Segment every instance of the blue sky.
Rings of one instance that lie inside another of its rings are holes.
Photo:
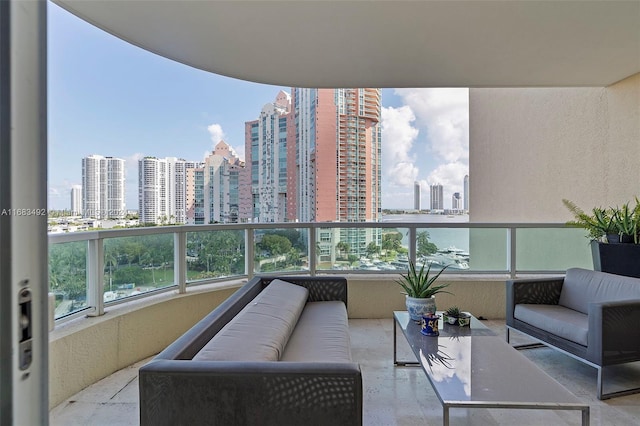
[[[244,157],[244,123],[257,118],[264,104],[273,101],[279,90],[291,88],[246,82],[205,72],[166,59],[124,42],[81,20],[49,2],[48,45],[48,120],[49,162],[48,167],[49,209],[68,209],[70,205],[70,187],[81,184],[81,158],[93,154],[126,159],[126,208],[137,209],[137,159],[147,155],[159,157],[173,156],[198,161],[222,138]],[[444,186],[445,208],[450,206],[452,192],[462,192],[463,176],[468,173],[468,89],[383,89],[383,140],[382,155],[383,175],[382,200],[383,208],[413,208],[413,182],[417,180],[422,183],[422,207],[429,207],[428,184],[440,183]]]

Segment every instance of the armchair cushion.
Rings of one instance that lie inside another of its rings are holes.
[[[559,304],[569,308],[583,313],[588,314],[588,306],[590,302],[599,302],[640,298],[640,285],[637,278],[627,277],[582,269],[578,268],[572,268],[567,271],[559,301]]]
[[[557,305],[525,304],[518,304],[515,308],[514,317],[519,320],[556,335],[587,347],[588,339],[588,317],[586,314]]]

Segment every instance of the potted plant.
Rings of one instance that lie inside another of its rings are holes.
[[[411,319],[415,321],[421,321],[422,315],[429,313],[435,314],[436,309],[435,298],[435,294],[440,293],[450,293],[444,290],[449,285],[448,283],[437,285],[435,284],[442,273],[449,265],[444,267],[434,275],[431,274],[431,264],[429,264],[426,272],[424,263],[421,268],[417,269],[414,263],[410,260],[407,274],[401,274],[401,279],[396,282],[401,286],[406,297],[406,306]]]
[[[588,231],[588,237],[591,241],[591,246],[594,270],[635,277],[640,277],[640,200],[635,196],[635,206],[631,208],[628,202],[619,207],[605,209],[600,207],[592,209],[592,214],[588,214],[568,200],[563,200],[564,205],[573,213],[575,219],[566,223],[570,225],[583,228]]]
[[[594,207],[591,215],[585,212],[574,203],[564,198],[562,202],[574,216],[575,219],[567,222],[567,225],[583,228],[588,231],[588,239],[595,241],[601,241],[609,235],[616,234],[617,230],[614,221],[612,209],[607,209],[600,207]]]
[[[445,311],[443,315],[443,319],[447,322],[452,325],[458,324],[462,327],[469,325],[471,316],[467,313],[463,312],[456,306],[452,306]]]
[[[458,307],[457,306],[453,306],[451,307],[450,307],[445,311],[443,315],[443,319],[450,324],[456,324],[459,317],[461,313]]]

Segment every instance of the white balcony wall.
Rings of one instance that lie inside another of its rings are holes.
[[[640,194],[640,75],[636,74],[608,87],[579,88],[470,89],[470,219],[475,222],[562,222],[572,217],[560,200],[568,198],[587,211],[596,206],[619,205]]]

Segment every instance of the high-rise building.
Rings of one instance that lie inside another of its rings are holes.
[[[126,215],[125,206],[125,176],[124,159],[92,155],[82,159],[82,216],[99,219],[122,218]]]
[[[139,219],[140,223],[166,224],[183,223],[187,222],[187,190],[188,186],[187,177],[189,170],[198,167],[200,163],[172,157],[161,159],[154,157],[146,157],[138,161],[138,183]]]
[[[187,167],[186,192],[186,223],[194,224],[223,223],[234,223],[239,221],[239,199],[240,177],[244,164],[233,149],[225,141],[220,141],[215,147],[214,151],[207,156],[202,164],[191,164]]]
[[[421,209],[421,190],[420,183],[416,181],[415,183],[414,181],[414,209],[418,211],[422,210]]]
[[[444,210],[443,197],[443,186],[440,184],[430,185],[430,207],[431,211]]]
[[[139,218],[141,223],[168,224],[179,223],[200,224],[237,222],[239,217],[240,177],[244,164],[230,146],[221,140],[203,162],[189,161],[172,157],[161,159],[149,157],[139,160]]]
[[[76,216],[81,215],[83,206],[82,205],[82,185],[73,185],[71,189],[70,196],[70,209],[71,215]]]
[[[289,211],[290,203],[288,195],[288,133],[289,114],[291,110],[291,95],[281,90],[276,97],[275,101],[264,106],[257,120],[245,122],[245,158],[251,193],[250,207],[243,209],[242,213],[243,219],[250,219],[260,222],[282,222],[295,218],[295,211]]]
[[[381,214],[381,90],[372,88],[348,89],[323,89],[293,88],[291,96],[281,91],[273,103],[265,105],[258,120],[245,123],[246,170],[241,178],[251,189],[251,196],[246,196],[240,191],[240,218],[264,222],[299,221],[337,221],[348,222],[379,221]],[[378,232],[344,228],[336,238],[348,243],[353,253],[364,252],[366,245],[372,242],[380,243]]]
[[[464,177],[463,188],[464,194],[463,192],[463,197],[464,211],[467,212],[469,211],[469,175],[465,175]]]
[[[295,88],[292,95],[294,119],[295,149],[291,146],[289,152],[295,152],[296,173],[291,181],[296,185],[297,218],[302,221],[329,221],[352,222],[379,221],[381,213],[381,90],[373,88],[322,89],[305,89]],[[359,256],[364,254],[369,243],[381,244],[379,232],[373,230],[351,229],[337,229],[332,239],[320,242],[320,251],[330,252],[329,247],[337,241],[344,242],[349,246],[350,253]]]
[[[452,210],[456,210],[457,211],[461,210],[462,206],[462,200],[459,192],[455,192],[452,196]]]
[[[165,175],[166,163],[154,157],[146,157],[138,161],[138,196],[139,208],[138,206],[139,221],[141,224],[152,223],[156,224],[162,214],[161,206],[161,198],[165,192],[161,188],[161,181],[164,182],[164,176],[161,180],[161,174]]]

